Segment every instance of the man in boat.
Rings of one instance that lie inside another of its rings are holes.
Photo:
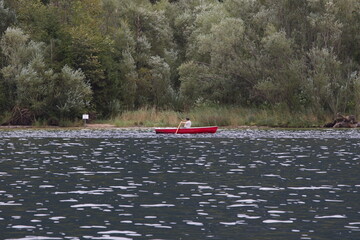
[[[181,123],[184,123],[184,128],[190,128],[191,127],[191,123],[190,118],[188,118],[187,116],[186,121],[182,121]]]

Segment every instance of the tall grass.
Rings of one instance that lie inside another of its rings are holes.
[[[112,121],[113,124],[119,127],[139,126],[150,127],[154,127],[173,126],[178,124],[181,119],[181,114],[174,111],[159,111],[154,108],[145,108],[135,111],[128,111],[123,113],[117,117],[115,117]]]
[[[319,121],[317,117],[310,113],[294,113],[284,110],[281,111],[277,110],[251,108],[229,107],[218,107],[197,107],[188,112],[163,111],[159,111],[154,108],[145,108],[135,111],[131,111],[125,112],[110,121],[113,124],[119,127],[131,127],[135,126],[152,127],[177,127],[180,121],[188,117],[192,120],[192,126],[209,126],[214,125],[226,127],[253,126],[280,127],[318,127],[323,126],[324,122]]]

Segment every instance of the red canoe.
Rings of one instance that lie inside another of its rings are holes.
[[[216,126],[212,126],[208,127],[199,127],[183,128],[179,128],[177,132],[177,128],[156,128],[155,131],[156,133],[160,133],[175,134],[175,133],[180,134],[189,134],[208,133],[214,133],[217,131],[218,127]]]

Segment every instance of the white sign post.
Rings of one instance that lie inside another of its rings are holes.
[[[86,120],[90,119],[89,118],[89,115],[88,114],[84,114],[83,113],[82,118],[84,121],[84,126],[86,126]]]

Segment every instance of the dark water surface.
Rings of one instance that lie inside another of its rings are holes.
[[[94,130],[50,131],[42,130],[17,130],[13,131],[0,131],[0,239],[196,239],[274,239],[278,240],[299,239],[360,239],[360,130],[333,131],[306,130],[257,130],[221,131],[212,135],[157,135],[152,131]]]

